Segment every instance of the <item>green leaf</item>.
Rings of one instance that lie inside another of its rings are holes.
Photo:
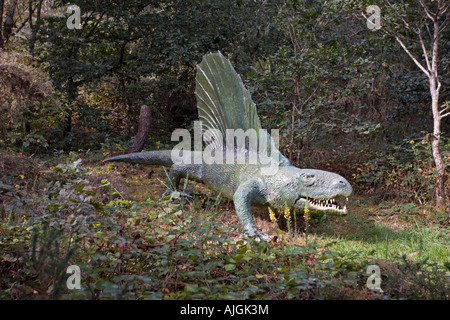
[[[179,191],[175,191],[171,193],[171,197],[169,198],[174,199],[180,199],[180,193]]]
[[[234,264],[226,264],[224,267],[226,271],[230,271],[235,269],[236,267],[236,265]]]
[[[184,291],[187,292],[191,292],[193,293],[198,292],[198,288],[199,289],[197,284],[186,284],[184,288]]]
[[[105,212],[104,207],[105,206],[101,203],[96,201],[94,201],[89,202],[93,205],[96,211],[103,213]]]
[[[444,266],[450,271],[450,262],[446,262],[448,261],[444,262]]]
[[[50,204],[45,208],[48,210],[57,209],[61,207],[61,204],[53,203],[51,204]]]

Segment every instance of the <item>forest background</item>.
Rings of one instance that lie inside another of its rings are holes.
[[[450,190],[447,168],[450,161],[449,116],[450,54],[449,1],[378,1],[240,0],[106,1],[0,0],[0,198],[2,269],[5,277],[0,284],[2,298],[59,297],[70,294],[62,285],[68,263],[77,257],[84,261],[85,289],[77,293],[82,297],[229,297],[230,287],[242,288],[244,276],[235,281],[231,275],[242,271],[257,290],[238,291],[237,297],[292,298],[352,298],[356,297],[413,298],[448,297]],[[276,275],[270,275],[265,262],[268,248],[222,246],[214,263],[189,258],[193,240],[201,243],[202,255],[211,254],[204,246],[212,239],[183,239],[193,225],[198,210],[202,219],[223,225],[209,216],[233,210],[229,203],[191,183],[199,199],[158,199],[164,188],[164,170],[142,166],[104,165],[100,161],[109,155],[126,152],[136,137],[142,105],[150,107],[149,133],[143,150],[171,149],[176,143],[169,139],[175,128],[190,128],[197,115],[194,91],[196,66],[205,54],[219,50],[230,59],[255,101],[263,128],[280,130],[280,149],[294,165],[333,171],[348,179],[356,192],[352,200],[353,212],[346,222],[325,218],[299,222],[297,232],[291,232],[293,222],[287,219],[289,244],[302,243],[298,256],[314,265],[321,255],[325,274],[340,274],[339,280],[311,280],[311,269],[287,276],[286,263],[295,265],[285,247],[275,248],[282,258]],[[390,262],[382,271],[392,280],[384,295],[366,290],[362,269],[374,259]],[[381,28],[375,28],[367,21],[369,4],[379,6]],[[80,28],[70,28],[74,11],[67,8],[74,4],[81,8]],[[154,219],[164,228],[156,231],[141,222],[142,231],[134,223]],[[142,262],[144,251],[147,255],[165,255],[166,262]],[[165,282],[145,274],[150,263],[164,276]],[[205,268],[223,279],[219,287],[210,285]],[[111,252],[107,262],[98,257],[87,259],[94,249]],[[328,255],[327,243],[346,243],[336,249],[342,256]],[[136,250],[125,264],[124,249],[132,244]],[[174,247],[186,257],[186,261],[172,252]],[[400,277],[397,270],[408,270],[408,277]],[[400,251],[389,251],[386,246],[396,246]],[[363,252],[361,260],[351,255]],[[358,246],[369,238],[370,245]],[[401,256],[400,265],[391,262]],[[255,249],[255,256],[245,256]]]

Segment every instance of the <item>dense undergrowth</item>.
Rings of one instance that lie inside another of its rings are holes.
[[[363,197],[352,199],[352,213],[343,219],[325,218],[309,220],[298,228],[280,228],[263,215],[257,218],[257,224],[277,236],[281,241],[269,243],[259,243],[241,237],[241,229],[228,202],[194,184],[184,184],[188,188],[195,187],[193,199],[183,198],[175,193],[161,199],[165,174],[162,169],[153,168],[149,175],[146,167],[106,165],[93,161],[93,155],[82,163],[75,154],[47,162],[16,154],[10,151],[1,153],[0,214],[1,219],[0,240],[0,299],[7,299],[446,299],[450,298],[449,277],[449,228],[438,221],[423,223],[422,214],[402,208],[397,212],[385,202],[378,207]],[[67,282],[69,275],[66,269],[71,265],[79,266],[81,271],[80,289],[68,289]],[[370,290],[368,268],[371,264],[380,267],[381,290]]]
[[[0,1],[1,24],[0,37],[0,299],[216,299],[449,299],[450,206],[435,209],[438,175],[431,150],[433,126],[429,78],[410,59],[413,55],[425,66],[429,62],[423,54],[438,45],[439,107],[442,121],[439,150],[448,172],[450,157],[449,120],[449,71],[450,33],[442,32],[435,38],[428,10],[444,13],[435,7],[446,1],[396,1],[393,6],[377,1],[222,1],[218,0],[174,1],[73,1],[81,8],[83,29],[67,29],[67,3],[60,1]],[[193,129],[192,121],[198,119],[195,93],[197,65],[207,53],[220,51],[231,61],[256,104],[262,128],[279,130],[280,150],[297,167],[327,170],[340,174],[352,184],[355,192],[349,203],[350,213],[345,218],[271,215],[266,211],[253,211],[258,227],[280,239],[277,243],[255,243],[243,237],[232,203],[192,182],[185,185],[194,194],[192,199],[175,196],[161,199],[167,176],[162,168],[133,165],[105,165],[100,161],[109,155],[124,152],[138,131],[139,111],[144,104],[151,108],[150,133],[144,150],[171,149],[175,144],[170,134],[176,128]],[[382,26],[396,37],[369,28],[360,12],[377,3],[382,7]],[[74,264],[81,269],[80,289],[69,290],[67,269]],[[380,268],[382,290],[371,290],[368,270],[372,265]],[[402,38],[411,55],[395,41]],[[449,20],[442,15],[440,32]],[[450,193],[450,179],[446,179],[447,197]]]

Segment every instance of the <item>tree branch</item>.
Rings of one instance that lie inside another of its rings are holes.
[[[448,9],[450,6],[450,5],[446,5],[448,6],[444,6],[441,11],[440,13],[441,15],[444,14],[445,14],[445,13]]]
[[[421,35],[421,32],[420,27],[417,31],[417,33],[419,37],[420,43],[422,48],[426,63],[428,71],[431,72],[431,67],[425,45],[423,41],[423,39]]]
[[[424,10],[426,14],[433,22],[435,21],[435,17],[432,16],[432,13],[422,0],[419,0],[420,3]]]
[[[444,21],[441,25],[440,30],[439,28],[439,33],[442,33],[449,24],[450,20],[450,18],[449,20],[450,15],[447,15],[445,20]]]
[[[432,37],[432,35],[428,25],[429,24],[425,24],[426,29],[428,33],[428,35],[431,39]]]
[[[400,45],[403,49],[414,62],[429,78],[431,75],[431,73],[426,69],[422,65],[410,51],[403,42],[397,35],[382,27],[381,29],[383,30],[389,35],[395,38],[396,40]]]
[[[31,14],[27,15],[26,19],[23,21],[21,25],[17,28],[16,29],[13,34],[13,35],[18,34],[21,30],[27,23],[30,19],[30,15],[31,17],[32,15],[36,9],[39,5],[39,4],[40,3],[36,4],[34,8],[32,8],[32,10]]]

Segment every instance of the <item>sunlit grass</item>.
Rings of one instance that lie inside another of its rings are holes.
[[[386,219],[377,221],[367,215],[363,215],[358,213],[352,213],[345,217],[337,219],[329,218],[320,225],[316,224],[315,229],[309,236],[309,241],[315,241],[320,245],[328,247],[345,254],[357,251],[366,258],[391,260],[397,257],[405,255],[412,261],[419,261],[427,258],[431,262],[435,262],[441,264],[450,261],[450,229],[445,227],[434,225],[425,225],[421,222],[413,219],[413,222],[399,221],[392,222]]]

